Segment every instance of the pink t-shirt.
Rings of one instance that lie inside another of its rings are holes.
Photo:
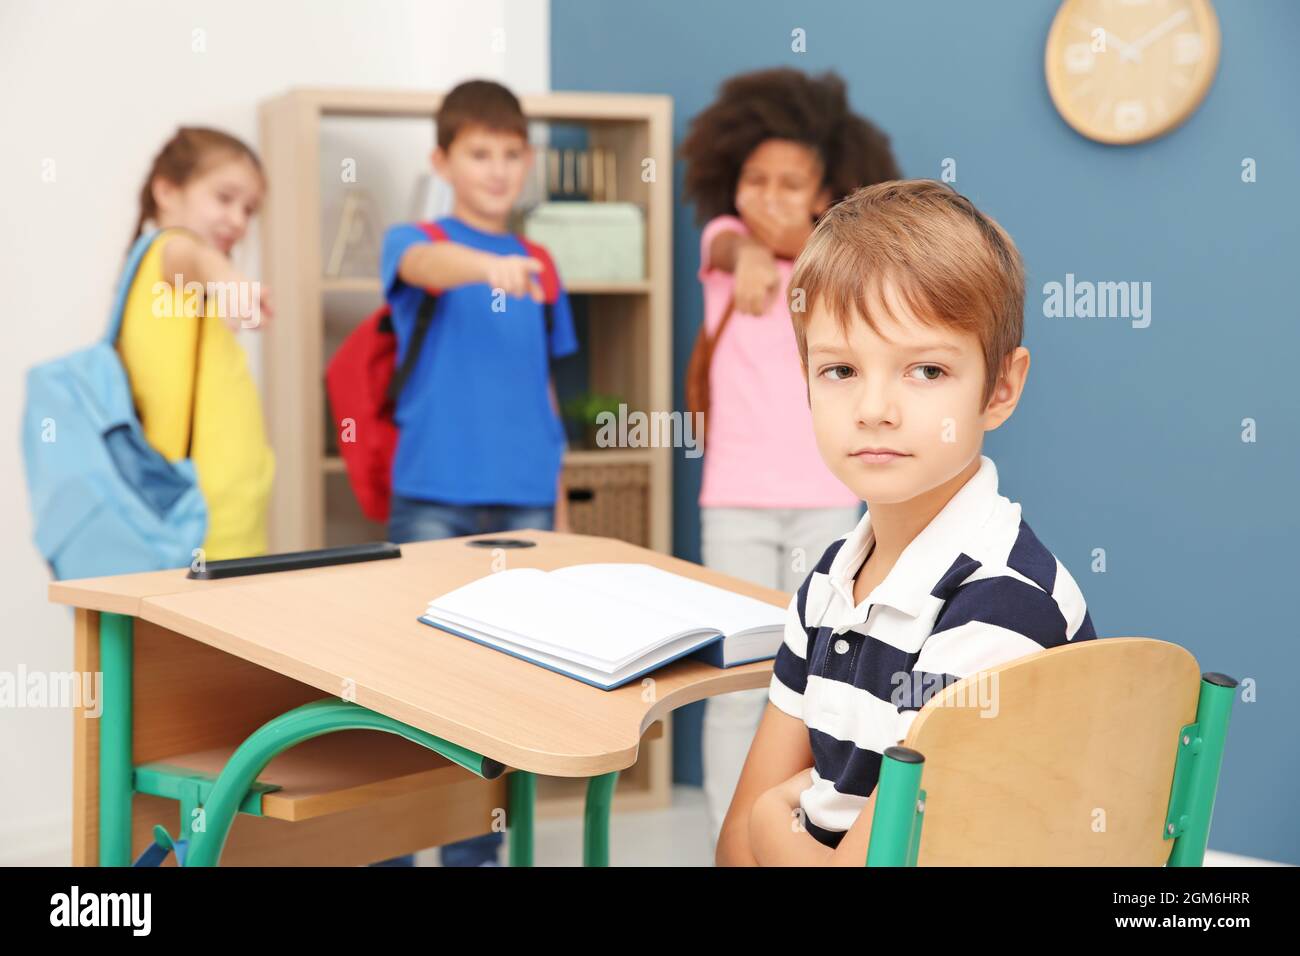
[[[786,297],[793,262],[777,258],[781,286],[765,315],[757,316],[734,312],[714,350],[710,374],[710,393],[706,449],[699,503],[701,507],[846,507],[860,504],[858,497],[831,473],[818,452],[804,378]],[[699,278],[703,289],[706,333],[715,334],[733,291],[733,274],[712,267],[707,254],[719,231],[733,230],[749,234],[741,219],[725,214],[710,221],[702,232]]]

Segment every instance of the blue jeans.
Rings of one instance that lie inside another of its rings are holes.
[[[554,506],[537,507],[506,505],[452,505],[406,498],[394,495],[391,502],[388,535],[390,542],[399,543],[520,530],[531,528],[551,530],[554,523]]]
[[[401,497],[393,494],[388,529],[389,540],[398,543],[529,529],[551,530],[554,525],[554,506],[537,507],[505,505],[453,505]],[[475,866],[496,863],[503,836],[500,832],[491,832],[439,848],[442,866]],[[413,865],[413,857],[409,855],[374,864],[384,866]]]

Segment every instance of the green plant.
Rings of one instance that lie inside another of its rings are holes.
[[[587,447],[595,447],[594,437],[599,425],[599,416],[605,412],[609,412],[617,418],[620,406],[625,404],[625,399],[618,395],[584,392],[567,399],[561,403],[562,415],[571,432],[581,437]]]

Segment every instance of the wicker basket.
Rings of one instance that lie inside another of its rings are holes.
[[[650,469],[649,464],[587,464],[566,466],[564,474],[569,497],[568,510],[570,527],[574,533],[616,538],[644,547],[649,547],[649,499]]]

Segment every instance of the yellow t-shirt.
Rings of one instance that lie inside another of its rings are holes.
[[[197,393],[193,392],[198,322],[185,312],[186,299],[162,273],[163,233],[149,246],[130,289],[117,342],[147,441],[170,462],[185,458],[188,445],[208,511],[208,526],[203,548],[206,561],[256,555],[267,552],[267,509],[274,472],[274,456],[267,443],[259,397],[242,349],[230,329],[215,315],[211,298],[201,322],[203,339],[199,357]],[[193,394],[195,423],[190,444],[190,417]]]

